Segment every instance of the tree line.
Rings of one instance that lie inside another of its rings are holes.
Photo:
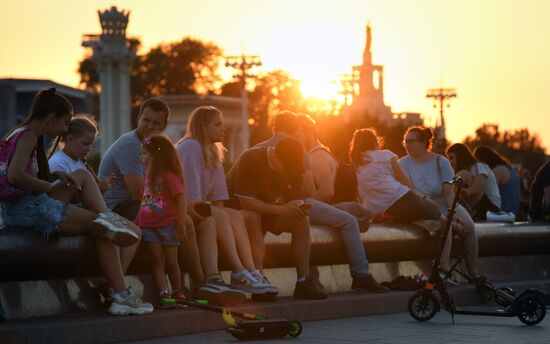
[[[250,123],[250,144],[252,145],[265,139],[271,135],[269,116],[283,109],[310,114],[317,121],[320,140],[328,145],[341,159],[347,160],[348,144],[355,129],[365,127],[374,127],[384,139],[386,147],[401,156],[406,154],[401,144],[406,127],[399,125],[389,127],[367,113],[351,115],[352,120],[345,123],[339,114],[340,108],[333,103],[307,99],[301,93],[299,80],[294,79],[287,71],[275,70],[260,73],[250,81],[248,90]],[[165,94],[211,94],[240,97],[241,86],[238,81],[224,82],[220,73],[223,60],[223,49],[211,42],[205,42],[195,38],[186,37],[179,41],[159,44],[143,53],[139,53],[141,42],[137,39],[132,39],[132,44],[138,48],[138,54],[134,62],[131,74],[131,101],[134,118],[141,102],[149,97]],[[497,124],[484,124],[476,130],[475,134],[465,138],[463,142],[473,149],[479,145],[487,145],[494,148],[513,163],[520,165],[534,173],[546,160],[545,151],[538,136],[529,132],[526,128],[502,131]],[[78,71],[81,78],[81,85],[99,91],[99,79],[96,66],[89,56],[85,56],[80,62]]]

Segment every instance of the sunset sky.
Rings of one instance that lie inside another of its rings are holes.
[[[79,45],[83,34],[101,32],[96,9],[106,9],[112,5],[131,10],[128,33],[143,40],[142,52],[159,43],[178,40],[187,35],[216,43],[229,55],[244,52],[261,55],[265,70],[284,69],[302,81],[303,94],[324,97],[334,96],[334,86],[331,82],[337,74],[350,73],[352,65],[360,64],[365,41],[365,26],[370,19],[373,29],[373,54],[375,63],[385,65],[385,100],[394,112],[408,111],[421,112],[429,119],[437,114],[432,102],[425,98],[425,89],[441,85],[457,88],[458,96],[447,111],[448,135],[452,141],[460,141],[484,122],[498,123],[505,129],[526,127],[540,135],[545,146],[550,148],[550,120],[548,114],[550,99],[550,0],[431,0],[399,1],[341,0],[337,1],[297,0],[264,1],[260,0],[203,0],[199,1],[173,0],[106,1],[100,0],[0,0],[0,77],[45,78],[78,87],[77,63],[87,51]]]

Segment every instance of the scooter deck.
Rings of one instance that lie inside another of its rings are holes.
[[[509,317],[513,317],[517,315],[511,308],[503,308],[472,306],[459,306],[461,307],[456,307],[453,313],[456,314],[470,315],[485,316],[494,316]]]
[[[268,320],[245,320],[241,321],[234,326],[227,328],[226,331],[227,332],[236,338],[240,340],[267,339],[283,338],[288,335],[292,325],[290,321],[283,319],[270,319]]]

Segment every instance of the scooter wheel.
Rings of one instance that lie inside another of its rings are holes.
[[[418,321],[427,321],[434,317],[436,313],[439,309],[439,302],[436,298],[431,291],[422,290],[417,292],[409,299],[408,304],[408,312],[412,318]]]
[[[294,337],[298,337],[301,333],[303,328],[301,323],[298,321],[290,321],[290,327],[288,333],[289,336]]]
[[[519,300],[518,301],[518,317],[520,321],[529,326],[536,325],[544,319],[546,312],[546,307],[544,303],[540,299],[540,298],[534,295],[526,295]]]

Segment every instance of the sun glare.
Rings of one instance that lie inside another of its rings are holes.
[[[322,99],[327,100],[341,97],[339,96],[339,87],[335,81],[328,79],[324,79],[318,78],[314,76],[304,77],[300,78],[300,86],[302,93],[305,97],[313,97]]]

